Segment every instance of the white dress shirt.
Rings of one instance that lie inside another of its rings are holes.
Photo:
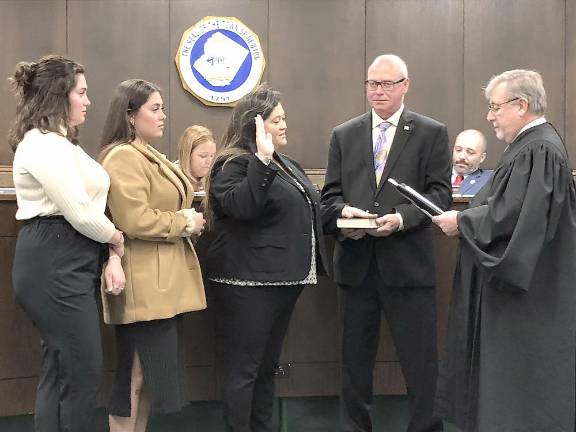
[[[386,142],[385,144],[386,154],[389,154],[390,150],[398,125],[400,117],[404,109],[403,103],[400,108],[391,116],[387,119],[382,119],[372,108],[372,139],[373,149],[375,148],[378,137],[380,133],[380,124],[383,122],[387,122],[391,124],[385,132]],[[403,217],[398,211],[396,214],[399,220],[398,232],[403,230]]]

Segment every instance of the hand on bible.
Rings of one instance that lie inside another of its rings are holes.
[[[432,217],[432,222],[442,229],[445,234],[449,236],[455,236],[459,234],[457,222],[457,216],[459,212],[454,210],[450,210],[452,211],[447,211],[440,215]]]
[[[367,230],[367,233],[372,236],[379,237],[386,237],[395,232],[397,232],[400,226],[400,220],[398,214],[393,213],[382,216],[376,219],[376,223],[378,224],[378,228],[376,229]]]
[[[378,214],[374,214],[349,205],[345,205],[342,210],[341,213],[341,217],[344,218],[376,218]]]
[[[341,212],[341,217],[349,219],[352,218],[365,218],[372,219],[377,217],[377,215],[368,212],[352,206],[345,205]],[[366,234],[366,229],[346,228],[342,228],[340,231],[342,235],[353,240],[357,240],[364,237]]]

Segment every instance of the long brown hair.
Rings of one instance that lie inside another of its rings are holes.
[[[224,169],[224,165],[229,161],[243,154],[253,154],[257,152],[255,119],[256,115],[260,114],[264,120],[268,119],[274,109],[280,102],[280,93],[276,90],[272,89],[267,83],[263,83],[239,100],[233,110],[227,130],[223,138],[223,147],[218,153],[215,158],[210,175],[207,176],[205,188],[206,194],[203,200],[204,215],[210,229],[212,225],[213,217],[213,212],[210,203],[210,185],[212,176],[219,170]]]
[[[37,128],[44,133],[52,132],[65,137],[76,145],[77,143],[78,128],[70,125],[70,108],[69,95],[76,85],[77,75],[84,73],[84,67],[78,63],[66,57],[55,55],[48,55],[35,62],[20,62],[16,65],[14,74],[8,79],[12,85],[17,99],[16,116],[14,123],[8,134],[8,143],[14,152],[28,130]]]
[[[206,127],[198,125],[193,125],[186,129],[180,138],[178,145],[178,156],[180,168],[194,185],[198,180],[192,175],[190,163],[193,150],[201,144],[207,142],[216,142],[213,133]]]
[[[107,153],[117,145],[134,141],[136,135],[131,119],[148,100],[151,94],[162,91],[157,85],[141,79],[130,79],[119,84],[114,93],[104,125],[102,138],[100,143],[101,149],[100,159],[103,159]]]

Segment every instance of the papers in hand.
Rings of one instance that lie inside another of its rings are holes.
[[[366,229],[374,229],[378,227],[376,223],[376,219],[360,218],[337,218],[337,228]]]
[[[388,182],[392,184],[400,194],[401,194],[406,198],[421,211],[428,216],[431,217],[439,215],[443,213],[443,210],[434,203],[424,196],[409,186],[403,183],[399,183],[399,182],[392,178],[388,178]]]

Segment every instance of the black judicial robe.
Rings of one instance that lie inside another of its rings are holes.
[[[549,124],[543,124],[529,129],[520,134],[504,153],[489,183],[476,196],[469,208],[459,214],[460,247],[452,294],[446,348],[441,364],[436,403],[436,414],[469,432],[575,432],[576,250],[576,192],[565,148],[555,129]]]

